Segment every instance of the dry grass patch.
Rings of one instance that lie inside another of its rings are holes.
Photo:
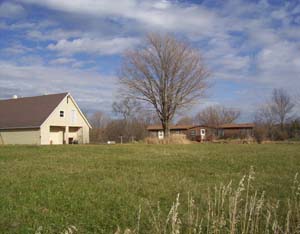
[[[244,234],[293,234],[300,233],[300,184],[298,180],[298,174],[295,175],[290,197],[284,201],[274,201],[267,198],[265,191],[260,192],[251,186],[255,175],[252,167],[250,173],[242,178],[235,189],[231,182],[226,185],[215,186],[213,190],[208,191],[205,207],[198,205],[192,196],[188,193],[187,202],[182,206],[180,196],[179,193],[176,199],[166,216],[162,215],[161,209],[159,203],[154,210],[149,204],[149,210],[148,215],[144,218],[149,220],[151,225],[149,230],[140,230],[140,225],[141,211],[139,211],[137,223],[137,227],[133,229],[126,228],[123,233],[119,226],[115,234],[138,234],[142,233],[161,234],[216,234],[220,233],[229,234],[239,233]],[[284,213],[279,211],[283,203],[285,203]]]
[[[145,139],[145,143],[150,144],[192,144],[193,142],[187,139],[185,134],[174,134],[168,137],[163,139],[159,139],[156,137],[149,137]]]

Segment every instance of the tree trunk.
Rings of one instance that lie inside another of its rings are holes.
[[[283,117],[281,117],[280,124],[281,131],[285,130],[284,129],[284,122],[285,122]]]
[[[164,137],[168,138],[170,136],[169,121],[163,121],[162,125],[164,134]]]

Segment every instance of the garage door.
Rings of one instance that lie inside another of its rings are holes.
[[[51,127],[50,130],[50,143],[58,145],[61,144],[63,144],[64,134],[64,129],[55,127]]]

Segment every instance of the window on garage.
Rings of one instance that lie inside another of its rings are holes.
[[[77,122],[77,115],[76,110],[71,110],[71,121],[73,124]]]

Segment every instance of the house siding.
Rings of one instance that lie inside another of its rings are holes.
[[[253,129],[251,128],[232,128],[226,129],[226,128],[224,129],[219,129],[218,132],[218,137],[223,138],[242,138],[253,137]]]
[[[186,128],[177,128],[177,129],[173,127],[170,132],[174,134],[178,133],[186,135],[189,140],[201,142],[202,141],[212,141],[219,138],[246,138],[253,137],[254,124],[250,123],[246,123],[242,124],[230,124],[222,125],[218,127],[210,126],[203,126],[199,125],[193,126],[186,126]],[[148,127],[149,136],[154,137],[158,137],[158,131],[162,129],[154,125]],[[205,134],[201,136],[201,129],[205,129]]]
[[[41,144],[44,145],[54,143],[54,139],[51,139],[50,127],[60,127],[64,128],[64,133],[62,145],[64,143],[68,144],[68,140],[71,136],[73,139],[78,141],[78,143],[85,144],[89,143],[89,132],[90,128],[71,97],[68,94],[61,102],[50,115],[46,121],[42,124],[41,129]],[[76,127],[80,128],[78,134],[74,134],[74,132],[69,132],[69,129]],[[76,118],[74,119],[72,116],[72,111],[75,111]],[[64,115],[62,118],[60,115],[60,111],[64,111]],[[80,134],[80,139],[78,138]]]
[[[170,129],[170,134],[173,135],[177,135],[181,134],[183,135],[187,135],[188,131],[189,130],[183,129]],[[149,136],[150,137],[158,137],[158,133],[161,131],[163,131],[162,129],[160,130],[148,130]]]
[[[199,141],[197,142],[204,141],[210,141],[214,139],[215,135],[215,129],[213,128],[208,127],[204,126],[198,126],[188,129],[187,134],[188,139],[194,141]],[[201,135],[201,129],[205,129],[205,136],[202,140]]]
[[[0,144],[16,144],[14,145],[21,144],[41,145],[40,129],[15,129],[11,130],[0,130]]]

